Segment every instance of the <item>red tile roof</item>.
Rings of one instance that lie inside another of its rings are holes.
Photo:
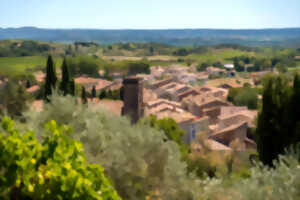
[[[40,86],[36,85],[33,86],[25,90],[28,92],[31,93],[38,92],[36,91],[40,90]]]

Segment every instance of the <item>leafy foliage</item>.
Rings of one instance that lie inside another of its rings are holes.
[[[82,86],[81,97],[82,103],[85,104],[87,103],[87,98],[86,91],[84,86]]]
[[[181,159],[181,154],[175,142],[169,141],[165,141],[165,134],[142,124],[132,126],[127,118],[119,118],[103,109],[97,109],[92,106],[88,107],[80,104],[76,104],[76,100],[70,96],[60,97],[56,95],[52,95],[51,102],[45,105],[43,111],[39,113],[32,111],[26,113],[27,125],[35,130],[40,130],[45,121],[51,119],[55,120],[60,124],[67,124],[74,128],[74,132],[70,136],[79,140],[82,142],[89,161],[93,163],[98,163],[102,165],[106,171],[108,177],[112,179],[113,183],[121,197],[125,199],[144,199],[147,197],[155,198],[157,196],[163,199],[178,199],[182,200],[189,199],[197,199],[197,184],[192,176],[187,176],[186,165]]]
[[[101,90],[99,95],[99,99],[108,99],[117,100],[121,100],[121,89],[116,89],[118,90]]]
[[[1,199],[95,199],[117,200],[120,199],[104,175],[104,171],[102,167],[98,165],[86,164],[81,143],[71,140],[67,136],[72,130],[65,126],[57,126],[54,120],[46,124],[46,133],[41,144],[36,138],[34,132],[28,131],[23,134],[14,127],[14,123],[9,118],[4,117],[1,124],[4,132],[0,134],[0,195]]]
[[[135,75],[139,73],[144,73],[149,74],[150,72],[150,65],[148,63],[144,62],[132,62],[128,64],[128,74],[131,75]]]
[[[56,70],[55,70],[53,61],[52,56],[49,55],[47,60],[46,73],[45,90],[45,99],[48,99],[48,96],[52,94],[52,89],[56,87],[56,83],[57,79],[56,74]]]
[[[264,164],[271,165],[273,160],[277,158],[278,155],[283,153],[285,148],[300,141],[299,127],[300,119],[299,94],[300,96],[300,82],[299,75],[296,75],[294,81],[294,86],[292,87],[288,86],[288,81],[285,77],[281,76],[270,77],[270,79],[266,81],[263,96],[263,100],[262,110],[259,114],[258,119],[258,123],[256,132],[258,149],[259,155],[261,160]]]
[[[62,65],[61,69],[62,73],[62,80],[60,84],[60,91],[61,89],[64,95],[70,94],[71,95],[75,93],[75,88],[73,84],[74,84],[74,80],[72,80],[70,76],[69,69],[66,59],[67,58],[65,58]]]
[[[201,63],[203,64],[199,64],[197,67],[197,71],[200,72],[206,71],[206,69],[209,65],[206,63]]]
[[[67,61],[66,61],[68,65],[70,70],[70,74],[74,76],[79,76],[83,74],[93,77],[97,77],[98,75],[98,71],[100,67],[101,63],[102,62],[94,58],[86,56],[82,56],[80,57],[74,57],[76,58],[71,57],[67,57]]]
[[[183,141],[184,131],[180,129],[180,128],[174,119],[170,118],[158,119],[153,115],[152,115],[147,118],[142,120],[142,123],[148,124],[152,127],[156,129],[164,132],[168,139],[169,140],[176,142],[178,144],[183,157],[186,157],[189,152],[189,148]]]
[[[24,87],[17,82],[14,82],[16,81],[10,79],[6,82],[4,87],[0,89],[0,102],[6,110],[8,114],[12,117],[16,116],[20,116],[24,110],[25,111],[28,108],[27,103],[31,101],[32,100],[30,95],[26,92],[25,87]]]
[[[297,154],[294,150],[294,153],[290,153],[284,156],[280,156],[279,161],[274,163],[274,168],[272,169],[261,164],[257,164],[255,167],[251,168],[251,172],[249,178],[238,179],[233,176],[226,178],[220,179],[212,178],[208,178],[202,182],[202,187],[200,187],[201,193],[201,199],[207,200],[211,199],[218,200],[228,199],[229,200],[246,200],[285,199],[298,200],[300,196],[300,174],[299,151]]]
[[[96,98],[96,87],[94,86],[93,85],[91,94],[92,98]]]
[[[13,42],[11,44],[3,47],[4,46],[0,46],[0,57],[9,57],[28,56],[37,55],[47,53],[53,48],[50,45],[46,44],[42,44],[35,41],[29,40],[25,41]]]
[[[258,92],[255,88],[251,88],[246,85],[245,86],[247,87],[241,88],[230,88],[229,91],[227,98],[227,100],[233,103],[234,105],[239,106],[246,106],[250,109],[257,109],[258,105]]]
[[[256,90],[249,88],[242,90],[234,99],[234,105],[241,106],[246,106],[250,109],[257,109],[258,103],[258,98]]]

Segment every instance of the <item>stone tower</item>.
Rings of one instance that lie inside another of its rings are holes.
[[[124,105],[122,109],[122,115],[129,116],[131,119],[131,123],[135,123],[144,115],[143,104],[143,81],[141,78],[133,77],[129,77],[123,80],[123,91],[122,93]]]

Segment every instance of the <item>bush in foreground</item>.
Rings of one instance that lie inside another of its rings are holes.
[[[227,199],[225,200],[263,200],[267,199],[286,200],[300,200],[300,165],[299,160],[300,152],[292,152],[280,157],[278,162],[274,162],[274,168],[270,168],[259,163],[256,167],[251,168],[251,174],[249,178],[238,180],[239,181],[234,180],[234,177],[219,179],[207,179],[202,181],[201,194],[202,197],[200,199],[206,200],[210,199],[219,200]]]
[[[3,131],[0,135],[0,198],[3,199],[68,199],[86,199],[116,200],[120,199],[115,191],[105,177],[103,168],[98,165],[86,164],[81,143],[75,141],[67,138],[67,136],[70,132],[69,128],[65,126],[57,126],[54,120],[46,124],[47,135],[45,135],[42,143],[36,140],[35,134],[30,130],[23,134],[18,130],[14,128],[14,122],[5,116],[2,121],[2,127]]]
[[[160,199],[184,200],[193,199],[197,199],[197,184],[194,180],[194,178],[187,175],[186,163],[181,160],[181,154],[177,144],[171,140],[166,141],[166,135],[161,131],[152,128],[148,125],[139,124],[135,126],[131,126],[129,119],[114,116],[104,109],[96,109],[92,105],[88,105],[77,104],[75,99],[69,96],[63,97],[52,95],[50,103],[44,105],[43,111],[39,113],[32,111],[25,114],[27,121],[27,125],[32,129],[37,130],[41,130],[44,123],[50,119],[57,121],[57,123],[70,125],[74,130],[70,137],[80,140],[84,144],[84,149],[90,162],[99,164],[104,167],[107,176],[112,180],[115,187],[118,192],[123,199],[138,200],[148,197],[154,198],[158,195]],[[42,139],[43,134],[39,135]]]

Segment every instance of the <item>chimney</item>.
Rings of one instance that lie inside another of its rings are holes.
[[[124,79],[123,84],[123,99],[124,105],[122,109],[122,115],[130,117],[132,123],[136,123],[144,114],[143,103],[143,81],[141,78],[135,77],[129,77]]]

